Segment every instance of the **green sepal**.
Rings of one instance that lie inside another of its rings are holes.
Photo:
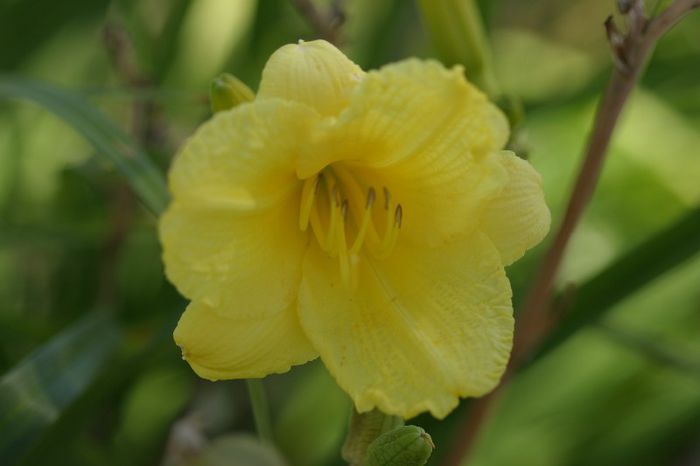
[[[363,465],[368,447],[375,440],[381,435],[405,424],[400,417],[388,415],[374,408],[374,410],[361,414],[354,410],[350,420],[349,430],[346,439],[342,448],[342,456],[344,460],[353,466]]]

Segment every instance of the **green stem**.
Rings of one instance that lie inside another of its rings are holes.
[[[272,442],[272,429],[270,419],[269,408],[266,397],[263,384],[261,379],[247,379],[246,383],[248,391],[255,424],[257,432],[262,441]]]

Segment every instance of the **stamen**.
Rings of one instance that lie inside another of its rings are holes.
[[[350,250],[350,254],[353,255],[358,253],[364,241],[372,215],[372,209],[376,196],[374,188],[370,186],[367,196],[367,201],[358,232],[354,242]]]
[[[389,241],[391,236],[392,226],[395,222],[395,211],[392,215],[391,205],[392,206],[390,193],[386,187],[383,187],[385,201],[385,205],[384,207],[386,211],[384,233],[379,248],[380,251],[384,251],[387,249]]]
[[[401,226],[403,214],[402,206],[394,201],[388,188],[382,187],[385,214],[377,210],[377,193],[374,187],[363,189],[363,180],[344,166],[326,168],[316,176],[304,180],[301,192],[299,219],[299,227],[303,232],[311,228],[320,248],[331,257],[338,259],[343,283],[350,287],[356,286],[361,262],[364,258],[363,251],[378,258],[387,257],[395,247]],[[381,229],[381,223],[386,224]]]
[[[319,175],[305,180],[303,186],[302,190],[300,211],[299,220],[299,226],[302,231],[306,231],[309,223],[309,219],[319,185]]]
[[[347,216],[348,203],[345,199],[340,208],[340,212],[337,236],[337,244],[341,275],[343,281],[347,286],[351,286],[351,272],[345,232],[345,220]]]
[[[396,208],[394,212],[394,221],[391,230],[387,232],[381,249],[378,255],[380,258],[384,258],[388,256],[393,250],[396,244],[397,239],[398,235],[402,222],[402,207],[399,203]]]
[[[326,234],[322,225],[321,219],[317,209],[313,209],[311,213],[310,218],[311,228],[318,243],[321,248],[322,249],[330,254],[329,246],[325,244],[326,238]]]
[[[333,187],[329,190],[330,204],[331,205],[330,212],[330,219],[329,228],[325,240],[325,244],[327,245],[327,249],[333,250],[333,242],[337,235],[338,223],[338,216],[341,205],[340,195],[333,181]]]

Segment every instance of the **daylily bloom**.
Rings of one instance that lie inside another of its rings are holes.
[[[441,419],[457,405],[459,397],[483,395],[498,383],[510,354],[513,329],[511,290],[503,268],[545,237],[550,221],[538,173],[525,161],[502,149],[508,138],[508,124],[501,112],[464,78],[462,68],[447,69],[436,62],[410,59],[365,73],[328,42],[316,41],[283,46],[267,61],[255,100],[216,114],[187,141],[174,161],[168,180],[173,199],[159,225],[167,276],[191,302],[173,333],[185,359],[199,376],[209,379],[259,378],[319,357],[361,412],[375,408],[407,418],[426,410]]]

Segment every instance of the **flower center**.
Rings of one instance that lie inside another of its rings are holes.
[[[356,283],[356,266],[359,261],[359,253],[364,250],[378,258],[384,258],[390,255],[395,246],[402,221],[402,206],[394,201],[387,187],[382,187],[383,202],[378,203],[375,187],[365,185],[346,168],[341,163],[328,166],[316,175],[305,180],[302,190],[300,207],[299,224],[301,230],[306,231],[310,225],[319,246],[330,256],[338,259],[342,278],[347,285]]]

